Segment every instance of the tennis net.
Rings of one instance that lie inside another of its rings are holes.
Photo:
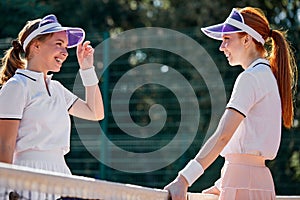
[[[3,163],[0,163],[0,199],[10,199],[19,200],[36,199],[40,200],[45,199],[49,200],[56,199],[63,197],[66,199],[74,199],[79,198],[81,199],[106,200],[168,200],[169,198],[168,192],[164,190],[145,187],[135,185],[118,183],[95,179],[81,176],[69,175],[35,169]],[[189,200],[217,200],[217,197],[213,195],[206,195],[199,193],[188,193]]]

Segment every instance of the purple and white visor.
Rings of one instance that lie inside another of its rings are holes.
[[[64,27],[59,24],[55,15],[51,14],[43,18],[40,22],[38,28],[28,35],[24,42],[23,47],[24,51],[26,51],[26,48],[30,41],[36,37],[36,36],[45,34],[58,32],[62,31],[66,31],[68,38],[68,43],[67,48],[71,48],[76,46],[83,41],[85,37],[85,33],[83,29],[79,28],[71,27]]]
[[[265,41],[261,35],[256,31],[252,28],[246,24],[245,25],[244,19],[242,15],[237,9],[233,8],[229,16],[224,23],[201,28],[201,31],[208,36],[214,39],[218,40],[222,40],[224,38],[222,38],[224,34],[228,34],[240,32],[245,32],[247,33],[254,38],[254,39],[263,44],[265,43]]]

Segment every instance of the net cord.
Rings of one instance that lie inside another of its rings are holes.
[[[169,193],[165,190],[146,187],[136,185],[119,183],[102,180],[93,179],[88,177],[72,175],[68,175],[25,167],[21,166],[12,165],[4,163],[0,163],[0,187],[12,188],[16,190],[26,190],[58,195],[88,199],[118,200],[140,200],[144,199],[151,200],[170,200]],[[217,200],[217,196],[213,195],[197,193],[188,193],[188,200]]]

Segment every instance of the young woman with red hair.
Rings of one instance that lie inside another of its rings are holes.
[[[189,162],[184,169],[180,171],[175,180],[165,187],[169,192],[173,200],[182,200],[186,199],[188,187],[194,183],[214,161],[220,155],[226,158],[221,173],[221,177],[215,185],[203,192],[218,195],[220,200],[275,200],[276,196],[273,179],[269,169],[265,164],[265,160],[271,160],[275,159],[280,145],[282,120],[285,127],[291,128],[293,123],[293,89],[295,89],[297,80],[295,59],[290,46],[286,39],[285,33],[278,30],[272,30],[267,19],[261,10],[253,7],[246,7],[242,9],[234,9],[224,23],[206,27],[201,29],[207,36],[222,41],[219,49],[224,53],[231,66],[241,65],[244,70],[237,78],[231,96],[224,113],[214,134],[204,145],[194,159]]]

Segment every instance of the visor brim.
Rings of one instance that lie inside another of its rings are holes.
[[[54,32],[66,31],[68,38],[68,43],[67,47],[70,48],[75,47],[82,42],[85,38],[85,34],[84,30],[80,28],[66,27],[55,27],[48,29],[42,32],[41,34],[56,33]]]
[[[236,27],[226,23],[221,23],[223,24],[219,24],[206,27],[202,28],[201,29],[202,32],[209,37],[210,37],[217,40],[222,40],[224,34],[228,34],[240,32],[242,32],[244,31]]]

